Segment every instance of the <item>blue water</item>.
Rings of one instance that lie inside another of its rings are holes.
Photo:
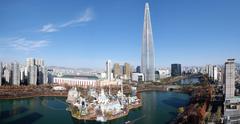
[[[93,123],[97,122],[86,122],[77,120],[72,118],[69,112],[65,110],[67,106],[65,102],[65,98],[59,97],[35,97],[33,98],[22,99],[12,100],[0,100],[0,124],[58,124],[62,124]],[[142,95],[143,104],[142,108],[130,111],[129,115],[125,117],[109,122],[107,123],[116,124],[121,124],[127,121],[131,121],[137,124],[161,124],[168,123],[176,117],[178,107],[184,106],[188,104],[189,100],[189,96],[186,94],[170,92],[143,92]]]

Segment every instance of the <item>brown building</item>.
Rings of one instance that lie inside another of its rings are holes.
[[[117,63],[115,63],[113,69],[113,74],[114,78],[117,78],[121,76],[121,74],[120,65]]]
[[[131,71],[132,73],[131,68],[130,64],[126,63],[124,65],[123,73],[125,78],[130,79],[131,75]]]

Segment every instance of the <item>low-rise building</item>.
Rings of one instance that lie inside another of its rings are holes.
[[[80,76],[66,75],[68,76],[57,77],[53,77],[53,83],[55,83],[61,85],[77,86],[85,87],[92,86],[92,87],[96,86],[97,83],[96,83],[98,79],[97,77],[89,76]]]
[[[95,87],[113,85],[120,85],[117,80],[110,80],[112,81],[106,80],[99,80],[97,77],[93,76],[75,76],[71,75],[73,76],[67,75],[69,76],[55,77],[54,76],[53,81],[55,84],[62,85],[76,86],[85,88],[90,87]]]
[[[143,73],[132,73],[132,81],[138,82],[139,81],[144,81],[144,77]]]

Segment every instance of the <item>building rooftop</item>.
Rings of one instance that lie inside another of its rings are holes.
[[[94,76],[90,76],[80,75],[64,75],[60,77],[65,78],[69,78],[82,79],[87,79],[94,80],[98,80],[98,77]]]

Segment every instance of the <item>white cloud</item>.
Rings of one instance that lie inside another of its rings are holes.
[[[60,25],[48,24],[43,26],[42,29],[39,30],[42,32],[47,32],[47,33],[59,31],[62,27],[63,28],[71,26],[78,24],[89,22],[93,20],[93,13],[92,9],[88,8],[87,8],[81,16],[76,19],[68,21]]]
[[[46,26],[45,24],[42,28],[42,29],[39,30],[42,32],[55,32],[59,30],[52,24],[48,24]]]
[[[24,38],[18,38],[14,39],[10,41],[9,40],[9,45],[15,49],[19,50],[28,51],[32,51],[42,47],[48,46],[49,42],[50,41],[44,40],[28,40]]]
[[[83,15],[78,18],[67,22],[59,26],[62,27],[67,27],[75,24],[87,22],[91,21],[93,18],[93,13],[91,9],[90,8],[86,9]]]

